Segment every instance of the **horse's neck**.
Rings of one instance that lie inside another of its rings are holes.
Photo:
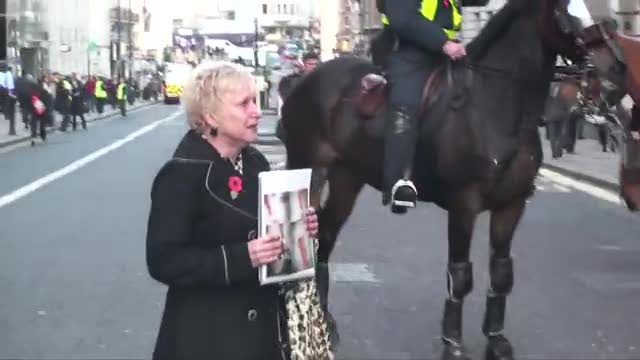
[[[543,47],[537,23],[534,18],[520,18],[514,20],[507,31],[493,43],[479,63],[494,68],[502,69],[516,76],[522,85],[513,91],[521,91],[524,110],[528,112],[541,108],[548,92],[553,73],[555,61],[555,55]]]

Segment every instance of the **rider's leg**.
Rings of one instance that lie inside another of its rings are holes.
[[[415,207],[417,199],[417,191],[411,180],[411,170],[417,138],[417,114],[419,110],[423,89],[429,74],[429,67],[425,58],[418,53],[408,53],[396,52],[388,57],[386,71],[390,81],[390,94],[386,114],[384,165],[384,184],[385,188],[383,200],[384,205],[390,201],[395,212],[405,212],[406,208]]]

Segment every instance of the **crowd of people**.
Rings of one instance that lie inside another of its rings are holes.
[[[633,106],[630,113],[620,104],[611,104],[608,98],[607,91],[599,78],[593,73],[589,73],[583,85],[580,79],[568,78],[551,85],[550,95],[547,101],[543,118],[546,131],[546,136],[551,148],[552,158],[556,159],[561,157],[565,153],[571,154],[575,152],[576,142],[588,137],[585,127],[589,124],[594,130],[603,152],[618,150],[624,137],[623,134],[628,132],[630,140],[640,141],[640,114],[637,106]]]
[[[24,128],[31,130],[32,145],[35,145],[35,140],[38,136],[46,142],[46,128],[51,127],[57,127],[62,131],[67,131],[70,124],[74,131],[78,128],[78,118],[83,129],[87,129],[85,116],[90,113],[103,114],[107,105],[114,109],[119,108],[122,116],[126,116],[126,110],[127,104],[131,106],[140,98],[147,100],[153,99],[157,101],[161,91],[161,81],[159,76],[148,76],[145,80],[145,84],[142,88],[137,80],[130,78],[109,78],[91,75],[78,76],[77,72],[66,76],[57,72],[44,74],[36,79],[30,74],[14,77],[10,67],[3,63],[0,67],[0,106],[5,119],[10,122],[9,129],[9,135],[16,135],[16,119],[19,111]],[[56,112],[61,116],[61,120],[56,122]]]

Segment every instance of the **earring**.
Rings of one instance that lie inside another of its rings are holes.
[[[214,137],[217,136],[218,132],[218,129],[214,127],[213,126],[210,130],[210,135]]]

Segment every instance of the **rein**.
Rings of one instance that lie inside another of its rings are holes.
[[[471,62],[467,61],[462,61],[461,64],[470,71],[492,75],[498,77],[506,78],[510,80],[524,80],[523,76],[507,70],[494,67]]]

